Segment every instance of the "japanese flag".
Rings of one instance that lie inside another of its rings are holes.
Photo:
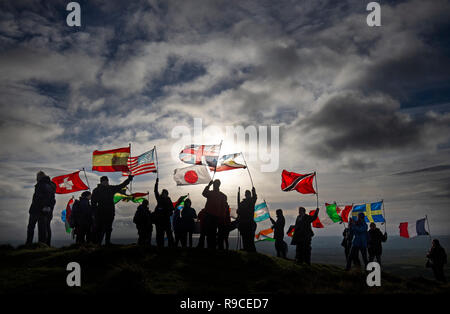
[[[210,182],[211,178],[208,170],[205,165],[195,165],[183,168],[178,168],[174,170],[174,179],[177,185],[187,185],[206,184]]]

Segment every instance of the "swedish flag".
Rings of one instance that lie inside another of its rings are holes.
[[[381,201],[379,202],[367,204],[357,205],[356,204],[353,208],[352,214],[352,218],[357,221],[358,215],[361,212],[365,214],[365,220],[367,223],[370,222],[385,222],[385,220],[382,214],[382,206],[383,202]]]

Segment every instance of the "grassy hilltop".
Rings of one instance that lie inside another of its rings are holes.
[[[315,263],[312,267],[295,265],[292,261],[257,253],[248,253],[240,251],[223,251],[211,252],[207,250],[191,249],[168,249],[144,248],[133,245],[119,245],[106,248],[70,246],[58,249],[37,245],[30,249],[21,248],[15,249],[9,246],[3,246],[0,250],[0,294],[9,293],[25,293],[29,294],[56,293],[86,294],[105,293],[193,294],[294,294],[329,293],[381,293],[385,294],[400,293],[410,293],[429,294],[450,292],[450,284],[444,285],[422,278],[405,279],[382,272],[382,287],[368,287],[365,282],[365,274],[357,270],[346,272],[340,267]],[[67,287],[66,282],[66,267],[69,262],[78,262],[81,266],[81,287]]]

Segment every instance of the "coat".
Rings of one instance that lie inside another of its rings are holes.
[[[93,221],[93,210],[91,205],[90,204],[88,199],[83,198],[75,201],[72,208],[72,212],[70,218],[70,223],[72,227],[88,227],[92,225]]]
[[[158,185],[156,182],[154,190],[154,193],[157,203],[155,210],[153,214],[154,218],[154,223],[157,224],[170,224],[170,218],[172,215],[174,211],[174,207],[170,197],[162,197],[158,191]]]
[[[349,227],[351,231],[354,235],[352,246],[355,247],[363,248],[367,248],[367,231],[368,227],[366,222],[364,221],[358,221]]]
[[[95,210],[97,215],[110,215],[114,216],[115,212],[114,195],[122,190],[127,186],[131,180],[128,178],[122,183],[118,185],[104,185],[100,184],[94,189],[92,194],[91,201],[92,206]]]
[[[427,256],[431,261],[434,267],[443,267],[446,263],[447,265],[447,256],[445,250],[441,246],[437,246],[433,248],[432,248],[427,255]]]
[[[219,191],[214,190],[210,191],[208,186],[206,186],[202,194],[207,200],[205,206],[204,213],[220,218],[218,219],[223,223],[225,223],[227,215],[229,208],[227,201],[227,196],[223,193]]]
[[[52,211],[56,202],[55,197],[56,185],[52,182],[48,176],[45,176],[36,183],[31,205],[29,211],[30,214],[38,214],[42,213],[42,208],[49,207]]]
[[[320,211],[316,210],[315,214],[312,216],[306,214],[302,216],[299,215],[296,220],[294,232],[293,237],[291,243],[291,245],[295,245],[306,240],[306,241],[311,240],[311,239],[314,235],[314,234],[311,227],[311,223],[315,220],[316,220],[319,212]]]
[[[133,223],[135,223],[137,229],[145,229],[152,230],[152,215],[149,209],[145,206],[141,204],[142,205],[139,205],[133,219]]]
[[[382,253],[382,242],[386,242],[387,240],[387,234],[383,234],[377,227],[373,230],[369,229],[368,234],[368,241],[367,245],[368,245],[369,254],[374,255],[381,255]]]
[[[277,239],[284,239],[284,232],[285,220],[284,216],[280,216],[282,217],[278,217],[276,221],[274,219],[270,218],[270,219],[273,224],[272,228],[274,229],[274,238]]]

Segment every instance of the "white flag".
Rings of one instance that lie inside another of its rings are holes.
[[[195,165],[183,168],[178,168],[174,170],[174,179],[177,185],[186,185],[205,184],[210,182],[211,178],[208,170],[205,165]]]

